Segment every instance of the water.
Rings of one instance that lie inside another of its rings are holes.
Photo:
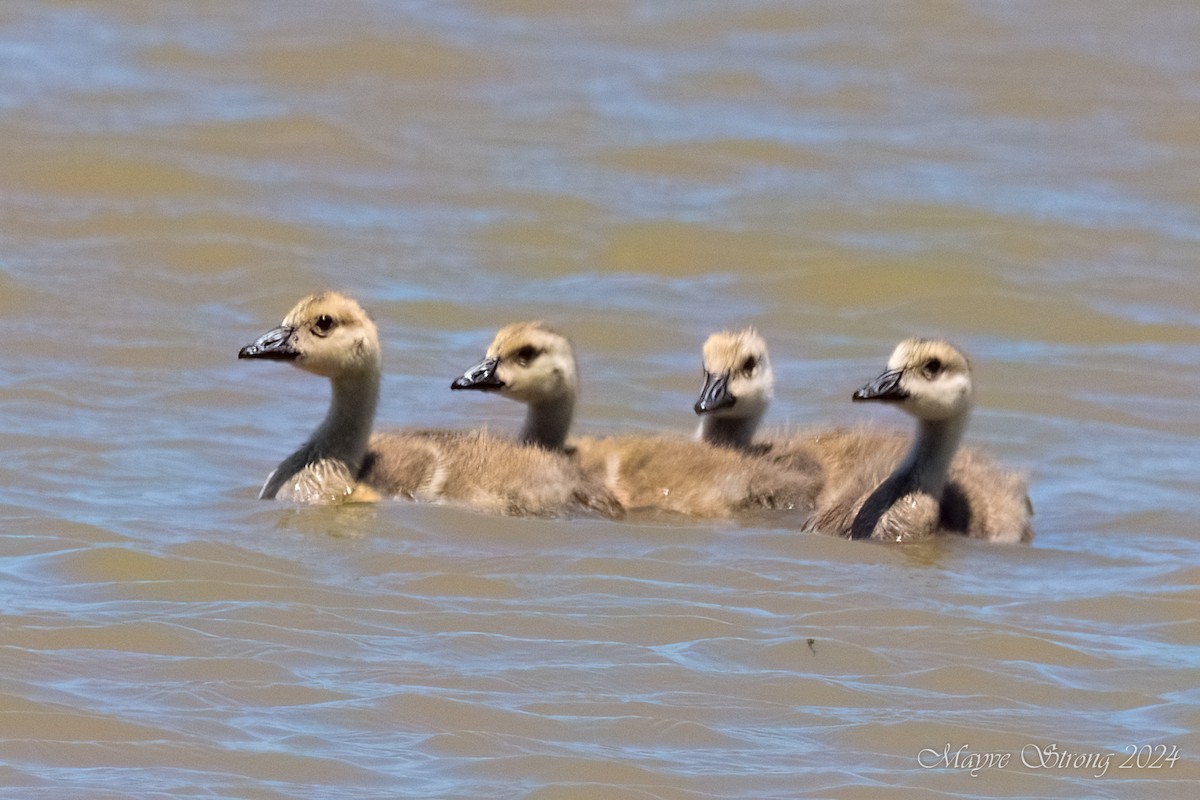
[[[1188,3],[685,3],[278,3],[10,2],[0,12],[0,321],[1,473],[0,794],[15,797],[430,798],[1191,797],[1200,774],[1200,547],[1197,543],[1200,253],[1200,11]],[[754,323],[769,340],[779,386],[771,425],[903,423],[885,410],[850,406],[848,393],[878,372],[895,342],[908,334],[945,334],[973,356],[981,392],[968,437],[1030,475],[1037,538],[1030,549],[947,541],[899,549],[799,534],[771,518],[734,525],[492,519],[456,509],[407,505],[303,510],[253,499],[266,473],[318,422],[327,394],[320,380],[283,366],[237,363],[235,353],[310,290],[347,290],[373,311],[386,349],[381,424],[515,429],[521,409],[495,398],[449,396],[448,385],[506,321],[543,317],[573,335],[585,380],[578,431],[690,430],[701,340],[719,326]]]

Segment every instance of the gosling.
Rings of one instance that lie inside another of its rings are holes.
[[[487,350],[484,358],[451,383],[451,389],[493,392],[525,404],[527,409],[524,425],[519,437],[519,442],[555,451],[565,450],[579,391],[576,365],[571,344],[565,336],[540,321],[511,323],[500,330]]]
[[[710,335],[703,345],[702,356],[704,383],[693,410],[702,418],[695,438],[716,445],[747,450],[751,448],[755,433],[773,397],[774,380],[765,340],[752,327],[739,331],[721,331]]]
[[[1001,470],[980,454],[972,452],[956,470],[950,470],[971,410],[973,388],[969,363],[963,354],[943,340],[907,339],[896,347],[883,374],[853,394],[852,400],[893,403],[917,419],[917,436],[898,465],[886,438],[874,441],[853,432],[837,432],[825,438],[826,457],[844,462],[859,461],[840,471],[805,528],[852,538],[902,542],[920,540],[939,533],[955,533],[996,542],[1023,543],[1032,539],[1031,509],[1023,476]]]
[[[282,360],[331,381],[332,399],[324,421],[298,450],[286,457],[268,477],[259,495],[263,499],[284,499],[303,504],[332,504],[357,500],[373,500],[383,496],[461,505],[485,512],[515,515],[550,515],[587,509],[608,516],[620,516],[622,507],[602,484],[586,478],[577,464],[561,454],[521,446],[478,431],[407,430],[370,434],[378,402],[381,374],[381,356],[376,326],[356,301],[333,291],[306,296],[289,312],[282,323],[239,351],[239,359]]]

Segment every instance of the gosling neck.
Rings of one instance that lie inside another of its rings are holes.
[[[524,444],[534,445],[550,450],[559,451],[564,449],[574,412],[575,397],[570,395],[550,401],[529,404],[520,440]]]
[[[351,474],[356,474],[363,461],[373,424],[379,397],[380,377],[378,371],[368,370],[359,373],[332,379],[332,398],[328,414],[310,441],[318,458],[333,458],[344,461],[351,469]]]
[[[762,411],[748,416],[718,416],[709,414],[702,416],[697,433],[697,438],[712,445],[740,449],[749,448],[763,415]]]
[[[935,499],[940,505],[947,481],[947,472],[965,427],[967,416],[965,412],[956,417],[938,421],[919,420],[917,435],[913,445],[897,469],[866,498],[851,524],[850,538],[857,539],[871,538],[881,520],[903,496],[914,494],[924,494]]]
[[[911,448],[894,475],[901,479],[898,483],[925,493],[940,500],[945,487],[950,464],[957,450],[965,429],[969,413],[965,411],[960,414],[941,420],[919,420],[917,435]]]
[[[323,460],[336,460],[344,463],[352,476],[357,475],[364,461],[378,403],[380,384],[379,369],[365,369],[331,379],[332,393],[330,407],[324,420],[305,444],[283,461],[268,480],[260,495],[263,499],[271,499],[286,482],[305,467]]]

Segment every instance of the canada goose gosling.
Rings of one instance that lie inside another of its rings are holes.
[[[693,409],[702,418],[695,438],[716,445],[746,449],[750,447],[755,433],[773,397],[773,375],[765,341],[752,327],[739,331],[722,331],[710,335],[704,344],[702,354],[704,385]]]
[[[971,408],[972,384],[969,363],[963,354],[944,341],[927,339],[908,339],[898,345],[889,359],[886,371],[851,396],[854,402],[875,401],[895,404],[917,419],[917,435],[909,451],[895,471],[869,495],[854,518],[850,532],[851,538],[893,538],[885,519],[897,501],[908,495],[926,495],[940,505],[946,485],[948,470],[964,432]],[[938,520],[934,519],[931,527],[936,528]],[[901,536],[910,532],[898,531]]]
[[[571,345],[566,337],[540,321],[511,323],[500,330],[487,350],[485,357],[452,382],[451,389],[494,392],[527,405],[526,417],[519,439],[523,443],[539,446],[549,450],[564,450],[579,391],[578,375]]]
[[[304,298],[288,314],[280,325],[239,350],[238,359],[284,360],[304,370],[329,379],[332,386],[331,404],[324,420],[308,440],[269,475],[258,497],[271,500],[288,484],[287,495],[299,502],[329,502],[329,494],[350,495],[365,457],[379,397],[381,360],[376,327],[357,302],[336,292],[323,292]]]

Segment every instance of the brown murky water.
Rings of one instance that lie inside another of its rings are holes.
[[[1193,797],[1200,774],[1200,502],[1200,280],[1200,6],[1185,2],[692,3],[688,2],[58,2],[10,0],[0,8],[0,388],[3,461],[0,465],[0,795],[27,798],[385,798]],[[328,286],[352,292],[376,315],[387,352],[381,424],[515,427],[520,409],[492,398],[450,396],[447,382],[476,359],[499,324],[536,315],[572,333],[586,378],[579,431],[690,429],[701,339],[720,325],[755,323],[770,340],[779,384],[771,421],[778,426],[903,420],[846,402],[903,335],[946,334],[973,355],[982,390],[968,438],[1031,473],[1037,537],[1031,549],[953,541],[893,549],[800,534],[771,519],[728,525],[493,519],[453,509],[407,505],[301,510],[253,499],[266,473],[317,423],[327,396],[321,381],[284,367],[238,363],[234,354],[306,292]]]

